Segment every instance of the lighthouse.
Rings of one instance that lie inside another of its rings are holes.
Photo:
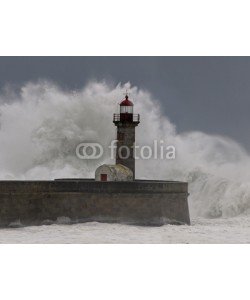
[[[135,135],[135,128],[140,122],[140,114],[134,114],[133,111],[134,103],[130,100],[127,93],[125,99],[121,101],[120,106],[120,110],[119,114],[114,114],[113,118],[113,122],[117,128],[117,140],[116,159],[116,163],[124,166],[130,169],[133,173],[133,177],[135,180],[135,159],[134,155]]]
[[[116,141],[117,139],[116,152],[116,165],[109,165],[105,164],[98,167],[95,172],[95,181],[134,181],[135,179],[135,128],[140,122],[140,114],[133,114],[133,104],[131,100],[130,101],[127,93],[124,99],[119,103],[119,114],[113,114],[113,122],[117,128]]]

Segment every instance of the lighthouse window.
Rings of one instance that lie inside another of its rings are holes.
[[[128,113],[132,114],[133,112],[133,106],[121,106],[120,109],[120,113]]]

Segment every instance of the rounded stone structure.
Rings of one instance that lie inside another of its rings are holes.
[[[133,179],[133,173],[130,169],[123,165],[119,164],[113,165],[109,165],[105,164],[100,166],[96,169],[95,176],[95,180],[98,181],[132,181]]]

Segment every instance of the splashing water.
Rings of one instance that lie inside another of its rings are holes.
[[[160,159],[140,159],[136,161],[136,178],[175,180],[187,180],[189,184],[190,195],[189,202],[192,216],[219,217],[229,217],[247,213],[250,208],[250,158],[247,152],[236,142],[226,137],[210,135],[200,132],[177,133],[175,126],[161,112],[160,103],[153,99],[149,92],[133,87],[129,84],[112,87],[105,83],[92,82],[79,91],[64,91],[54,84],[47,82],[28,83],[21,88],[19,96],[11,92],[0,96],[0,179],[51,179],[63,177],[93,177],[96,167],[103,163],[112,163],[108,150],[110,143],[115,137],[115,128],[112,123],[112,113],[117,111],[117,105],[126,88],[130,89],[135,105],[135,113],[141,113],[141,122],[136,131],[137,145],[152,145],[154,140],[164,141],[164,145],[174,145],[176,149],[176,158],[172,160]],[[76,147],[80,142],[99,142],[105,149],[104,156],[97,160],[80,160],[75,153]]]

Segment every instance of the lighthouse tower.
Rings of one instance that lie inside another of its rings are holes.
[[[127,93],[125,98],[120,104],[120,114],[114,114],[113,118],[113,122],[117,128],[117,141],[116,160],[116,164],[120,164],[125,166],[130,169],[133,173],[133,178],[135,178],[135,160],[134,155],[135,133],[135,128],[140,122],[140,114],[133,114],[133,104],[131,100],[129,100]]]

